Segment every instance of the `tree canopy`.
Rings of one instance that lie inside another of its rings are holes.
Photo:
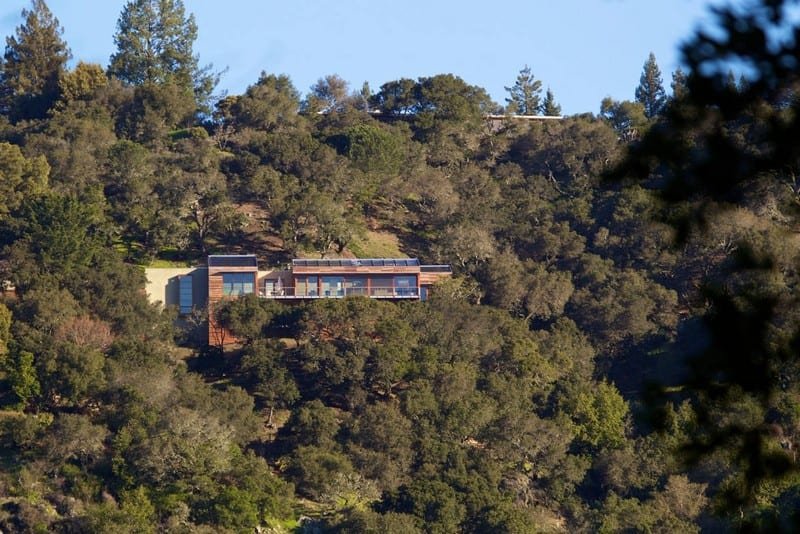
[[[667,99],[663,84],[661,73],[656,61],[655,55],[651,51],[644,65],[639,84],[636,89],[635,94],[636,101],[643,105],[646,116],[651,119],[660,114],[663,109]]]
[[[30,9],[23,9],[22,14],[25,23],[17,27],[15,35],[6,37],[6,47],[0,67],[0,110],[15,119],[36,118],[43,117],[59,96],[59,78],[63,73],[70,55],[69,49],[62,37],[63,29],[46,4],[44,0],[32,0]]]
[[[109,59],[108,73],[129,85],[139,86],[149,84],[173,84],[180,89],[192,93],[200,105],[206,105],[216,83],[216,77],[209,72],[210,67],[200,67],[198,58],[192,49],[197,36],[197,26],[193,15],[186,15],[183,0],[130,0],[125,5],[120,15],[114,40],[117,50]]]
[[[329,73],[302,94],[286,74],[254,72],[252,85],[198,114],[209,79],[191,49],[198,29],[180,1],[127,2],[116,31],[118,49],[109,67],[79,62],[68,70],[61,28],[40,0],[27,11],[3,62],[4,116],[0,123],[0,528],[4,532],[372,532],[646,532],[796,531],[800,415],[798,279],[800,200],[796,55],[791,2],[755,1],[745,10],[720,8],[717,28],[689,40],[668,101],[661,91],[635,90],[636,100],[598,102],[600,112],[561,117],[554,95],[525,68],[513,88],[522,108],[502,110],[484,89],[449,72],[395,80],[352,94],[349,81]],[[208,253],[256,253],[261,270],[282,270],[291,257],[413,257],[454,267],[423,302],[388,302],[359,296],[288,303],[253,295],[185,313],[148,301],[144,269],[169,265],[170,277],[202,267]],[[207,345],[209,312],[237,338],[223,348]],[[663,84],[653,56],[642,74],[642,85],[657,89]],[[41,39],[48,62],[27,53]]]

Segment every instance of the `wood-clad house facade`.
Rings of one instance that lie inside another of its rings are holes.
[[[208,316],[208,339],[210,345],[219,346],[237,341],[232,334],[217,323],[215,311],[218,304],[226,299],[237,298],[242,295],[255,293],[258,276],[258,263],[255,255],[213,255],[208,257],[207,271],[208,275],[208,300],[207,304]]]
[[[290,271],[263,277],[262,283],[262,293],[265,298],[291,299],[339,298],[349,296],[365,296],[377,299],[425,299],[429,287],[443,275],[450,276],[449,266],[437,266],[442,271],[433,276],[423,276],[421,271],[422,267],[417,259],[409,258],[385,258],[381,259],[293,259]]]
[[[215,316],[220,303],[226,300],[250,294],[265,298],[286,301],[298,301],[355,296],[386,300],[425,300],[432,285],[442,278],[451,276],[450,265],[423,265],[415,258],[331,259],[295,259],[287,269],[259,271],[257,257],[253,255],[210,255],[207,261],[208,266],[161,274],[151,269],[147,277],[152,283],[148,291],[152,300],[162,300],[164,304],[177,305],[180,313],[185,315],[204,307],[208,313],[208,343],[217,346],[237,342],[234,336],[219,325]]]

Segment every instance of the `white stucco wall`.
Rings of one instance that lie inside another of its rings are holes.
[[[187,267],[185,268],[146,268],[145,273],[147,280],[145,289],[148,299],[151,303],[160,303],[167,306],[178,305],[178,276],[192,275],[193,301],[196,306],[205,306],[208,294],[207,267]]]

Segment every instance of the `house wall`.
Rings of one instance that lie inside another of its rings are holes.
[[[160,303],[165,306],[179,306],[179,276],[192,276],[193,305],[200,309],[206,308],[209,312],[208,339],[210,344],[221,345],[238,341],[232,335],[214,323],[213,314],[215,304],[225,298],[222,292],[222,274],[235,272],[244,273],[253,273],[255,277],[255,293],[261,295],[265,279],[280,279],[285,288],[294,288],[296,275],[315,275],[319,276],[334,275],[352,276],[357,275],[369,278],[368,287],[375,284],[377,277],[400,275],[417,275],[418,287],[425,287],[444,277],[449,277],[451,272],[420,272],[420,266],[317,266],[313,267],[295,266],[294,270],[256,270],[255,266],[243,267],[212,267],[201,266],[181,268],[146,268],[145,273],[147,281],[145,289],[148,299],[151,303]]]
[[[248,267],[207,267],[208,309],[209,318],[208,321],[208,336],[209,344],[217,346],[221,346],[231,343],[235,343],[239,341],[227,330],[218,325],[214,319],[215,305],[226,298],[223,294],[223,274],[230,273],[253,273],[254,290],[258,295],[258,272],[256,267],[246,266]]]
[[[145,288],[148,299],[151,303],[160,303],[165,306],[179,306],[179,276],[192,276],[192,283],[193,303],[195,307],[202,308],[206,306],[208,299],[207,267],[171,268],[146,268],[145,273],[147,281]]]
[[[424,272],[420,273],[420,285],[425,286],[432,285],[444,278],[451,278],[452,273],[425,272]]]

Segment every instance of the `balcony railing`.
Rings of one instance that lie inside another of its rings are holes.
[[[358,287],[324,290],[320,292],[313,289],[309,290],[303,287],[298,293],[295,287],[284,287],[271,290],[260,289],[259,296],[263,298],[276,299],[309,299],[332,298],[343,298],[349,296],[365,296],[376,299],[420,299],[420,293],[417,287],[404,288],[394,287]]]

